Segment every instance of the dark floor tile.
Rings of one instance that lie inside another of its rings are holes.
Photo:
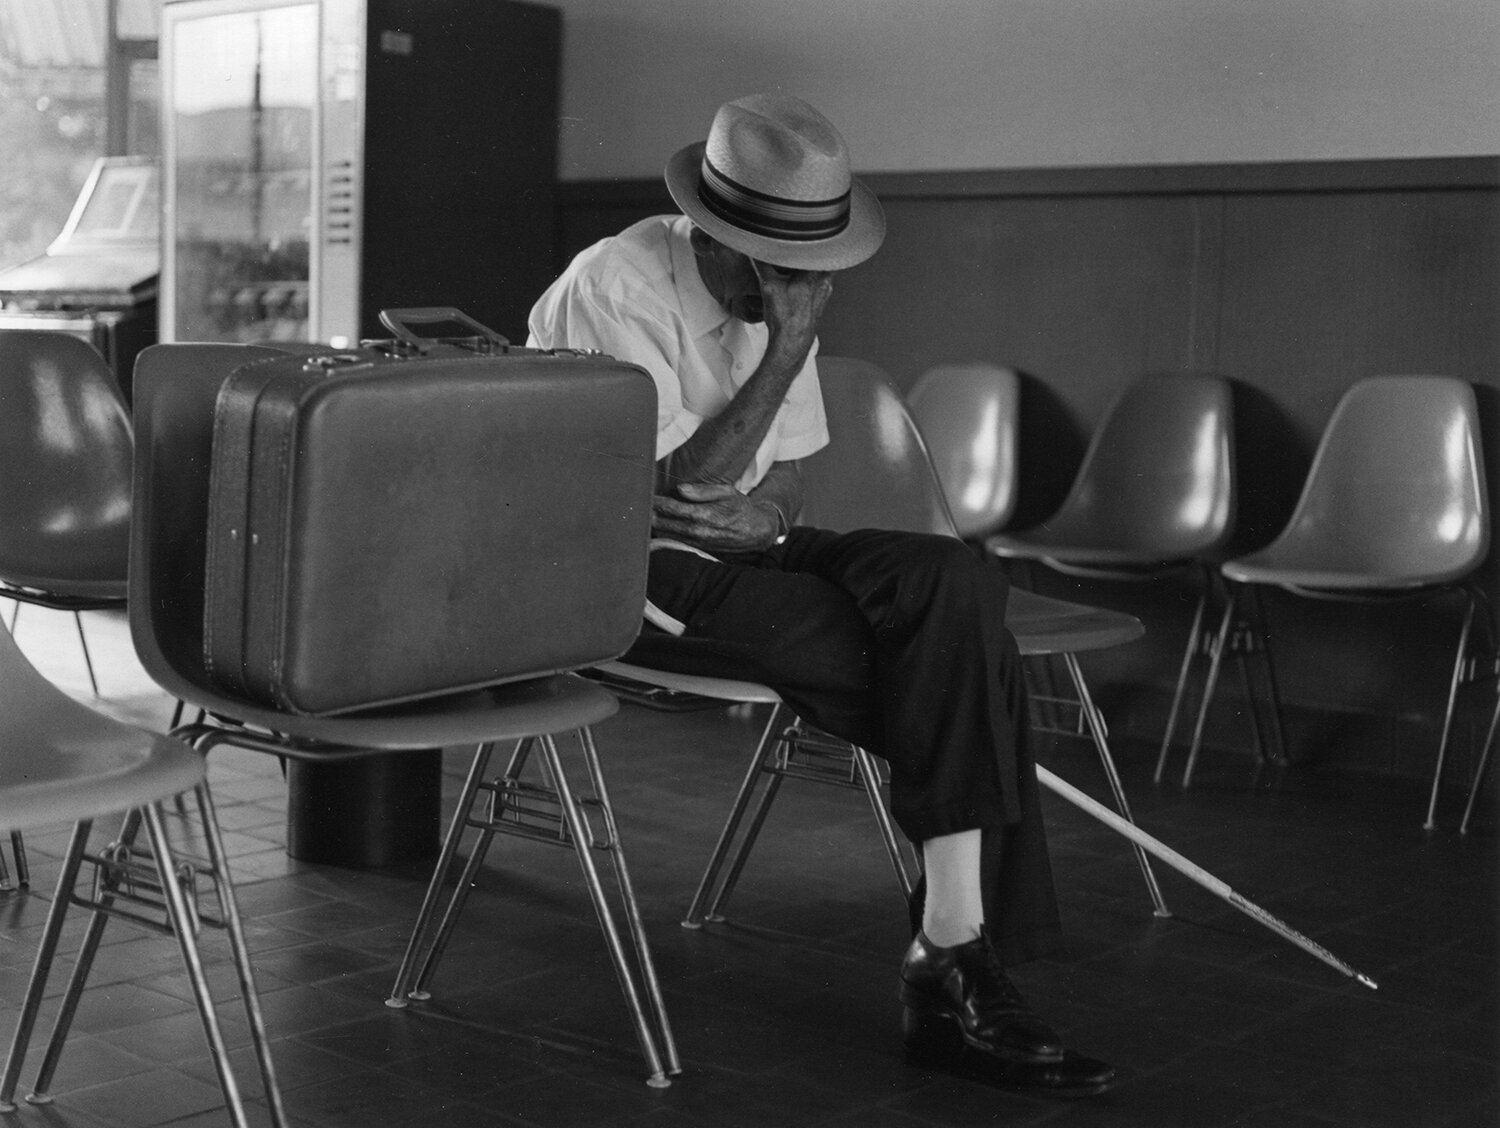
[[[132,1025],[100,1033],[98,1039],[160,1064],[178,1063],[198,1059],[207,1053],[208,1045],[200,1016],[195,1008],[158,1018],[141,1017]],[[249,1044],[249,1028],[237,1004],[231,1004],[217,1009],[222,1036],[230,1048]]]
[[[98,1038],[79,1035],[69,1038],[60,1057],[51,1090],[54,1094],[123,1079],[158,1068],[155,1062]],[[45,1053],[45,1038],[33,1042],[33,1050],[28,1056],[28,1067],[23,1074],[29,1084],[34,1080]]]
[[[1318,1001],[1278,1021],[1267,1023],[1254,1032],[1257,1043],[1269,1047],[1290,1047],[1295,1054],[1304,1046],[1310,1052],[1320,1045],[1339,1055],[1339,1060],[1357,1070],[1394,1068],[1419,1080],[1451,1059],[1459,1070],[1465,1063],[1490,1066],[1489,1077],[1476,1077],[1476,1084],[1496,1084],[1495,1062],[1500,1060],[1500,1045],[1492,1008],[1487,1020],[1477,1021],[1357,997],[1346,1000]]]
[[[920,1088],[883,1101],[879,1106],[883,1111],[907,1116],[933,1128],[945,1128],[981,1124],[1001,1124],[1023,1128],[1051,1122],[1060,1110],[1060,1103],[1010,1090],[938,1075]],[[1090,1106],[1100,1107],[1110,1097],[1086,1098]]]
[[[226,1109],[221,1108],[204,1111],[172,1122],[171,1128],[222,1128],[228,1122]],[[251,1128],[272,1128],[274,1123],[265,1104],[246,1099],[245,1104],[246,1114]],[[289,1110],[285,1114],[288,1128],[317,1128],[316,1123],[299,1117]]]
[[[24,1100],[24,1088],[17,1093],[18,1109],[15,1113],[0,1114],[0,1123],[9,1127],[13,1125],[35,1125],[39,1128],[113,1128],[109,1122],[79,1109],[64,1107],[55,1103],[34,1105]]]
[[[1381,984],[1371,993],[1159,861],[1153,864],[1173,917],[1156,918],[1135,858],[1126,841],[1049,792],[1043,797],[1068,948],[1055,958],[1015,968],[1017,985],[1073,1047],[1114,1061],[1121,1077],[1113,1093],[1077,1101],[1049,1100],[908,1064],[899,1045],[894,978],[907,939],[904,906],[862,795],[788,782],[721,922],[693,932],[679,927],[759,731],[763,710],[666,715],[628,706],[596,731],[685,1070],[666,1090],[654,1090],[572,851],[497,838],[423,1002],[397,1010],[384,1005],[428,879],[428,861],[377,871],[312,864],[285,856],[286,785],[272,757],[222,749],[209,762],[292,1128],[557,1128],[588,1125],[706,1128],[724,1125],[916,1128],[1002,1123],[1013,1128],[1472,1128],[1499,1122],[1500,857],[1491,818],[1467,838],[1420,829],[1422,798],[1408,781],[1256,770],[1248,758],[1214,749],[1191,790],[1151,784],[1157,749],[1120,742],[1116,752],[1139,825]],[[50,1106],[0,1117],[0,1128],[198,1128],[227,1120],[199,1018],[173,942],[112,923]],[[0,999],[21,998],[69,829],[49,826],[28,835],[36,874],[33,893],[0,895]],[[257,1128],[267,1124],[249,1034],[222,935],[206,930],[202,945],[231,1057]],[[1107,794],[1093,752],[1075,741],[1045,740],[1045,762],[1096,796]],[[443,754],[445,804],[453,803],[469,754],[455,748]],[[84,913],[71,913],[57,970],[64,974],[82,933]],[[62,984],[52,983],[38,1030],[45,1038]],[[174,835],[193,843],[202,836],[169,812]],[[127,702],[133,712],[166,711],[154,700]]]
[[[1299,1106],[1310,1114],[1321,1115],[1343,1124],[1397,1123],[1419,1128],[1441,1128],[1465,1122],[1459,1118],[1495,1083],[1496,1060],[1480,1063],[1439,1054],[1413,1054],[1409,1052],[1372,1053],[1352,1072],[1331,1072],[1299,1091]],[[1466,1122],[1477,1128],[1483,1121]]]
[[[282,1092],[289,1094],[304,1086],[348,1075],[357,1072],[346,1058],[293,1039],[282,1039],[271,1041],[270,1050],[273,1068]],[[258,1057],[252,1045],[244,1044],[230,1050],[230,1061],[240,1085],[247,1095],[262,1098]],[[180,1060],[176,1064],[181,1071],[209,1084],[217,1084],[217,1072],[213,1060],[205,1055],[192,1060]]]
[[[538,1128],[553,1128],[558,1125],[601,1126],[628,1122],[659,1106],[667,1095],[680,1088],[680,1082],[663,1091],[650,1090],[642,1083],[637,1090],[626,1090],[574,1076],[545,1075],[496,1089],[485,1097],[482,1107],[490,1108],[510,1121]]]
[[[442,1107],[451,1100],[439,1091],[412,1084],[392,1084],[364,1071],[352,1073],[307,1085],[286,1094],[286,1104],[296,1115],[309,1123],[329,1128],[365,1128],[376,1124],[385,1125],[426,1117],[430,1123],[442,1124]]]
[[[96,1117],[114,1128],[153,1128],[195,1114],[222,1107],[224,1100],[223,1091],[216,1085],[205,1084],[173,1069],[160,1068],[98,1085],[55,1094],[56,1105],[64,1109],[75,1109]]]
[[[283,989],[261,993],[260,1001],[266,1025],[279,1036],[296,1036],[337,1025],[382,1010],[381,1000],[360,1001],[348,998],[337,993],[311,986],[294,985]]]
[[[523,1123],[507,1115],[503,1105],[468,1101],[443,1094],[431,1105],[408,1119],[382,1122],[384,1128],[431,1128],[436,1123],[445,1128],[515,1128]]]
[[[142,1022],[187,1013],[196,1013],[196,1004],[134,983],[116,983],[85,990],[73,1022],[73,1028],[84,1033],[99,1033],[129,1029]]]
[[[928,1122],[887,1108],[877,1106],[868,1108],[861,1108],[852,1112],[844,1112],[819,1123],[819,1128],[925,1128]]]

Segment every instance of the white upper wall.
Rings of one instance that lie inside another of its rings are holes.
[[[718,103],[746,93],[776,89],[800,95],[827,113],[848,137],[857,169],[868,172],[1051,166],[1240,162],[1500,154],[1500,0],[549,0],[565,13],[561,175],[566,179],[657,176],[671,151],[705,135]]]

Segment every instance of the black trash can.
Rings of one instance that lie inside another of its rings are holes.
[[[430,859],[438,851],[441,798],[441,750],[381,754],[355,759],[322,762],[295,760],[288,763],[287,854],[296,860],[357,868],[382,868]]]

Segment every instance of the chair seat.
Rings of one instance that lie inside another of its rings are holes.
[[[1173,557],[1160,543],[1132,542],[1102,543],[1081,532],[1076,540],[1068,531],[1046,528],[1011,534],[998,534],[984,540],[986,550],[1003,558],[1040,560],[1063,571],[1070,566],[1117,568],[1137,567],[1143,571],[1193,557],[1193,552]]]
[[[605,673],[634,680],[675,692],[687,693],[728,702],[777,704],[782,699],[773,689],[759,683],[723,678],[670,672],[619,661],[599,663],[595,668]]]
[[[0,597],[10,598],[62,610],[93,610],[125,606],[127,601],[127,582],[124,578],[96,580],[30,576],[12,573],[0,580]]]
[[[35,672],[7,631],[0,630],[0,709],[6,721],[6,752],[0,759],[0,826],[9,831],[50,824],[87,820],[136,807],[193,789],[204,779],[204,761],[184,743],[118,722],[80,704]]]
[[[1145,628],[1140,619],[1126,613],[1067,602],[1013,587],[1009,594],[1006,623],[1017,639],[1022,656],[1081,652],[1115,646],[1134,641],[1144,636]]]
[[[1133,642],[1146,634],[1144,624],[1133,615],[1040,595],[1023,589],[1011,588],[1007,604],[1006,625],[1016,637],[1021,655],[1030,656],[1084,652]],[[778,703],[781,699],[773,689],[752,681],[674,672],[618,661],[597,664],[596,669],[671,690],[740,703]],[[685,644],[680,640],[674,640],[679,647]]]
[[[1357,567],[1354,559],[1330,560],[1311,555],[1302,558],[1266,551],[1225,562],[1222,566],[1222,574],[1235,582],[1264,584],[1293,588],[1302,591],[1324,590],[1350,593],[1413,590],[1439,585],[1448,581],[1449,577],[1435,577],[1430,573],[1417,574]],[[1459,578],[1470,568],[1451,578]]]
[[[404,751],[517,739],[542,734],[554,734],[601,722],[618,711],[618,700],[606,690],[574,674],[560,674],[457,693],[379,709],[320,717],[300,716],[257,706],[201,687],[154,662],[146,668],[168,694],[209,713],[295,739],[388,751]]]

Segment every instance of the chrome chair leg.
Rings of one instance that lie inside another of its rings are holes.
[[[1208,604],[1212,580],[1211,575],[1205,575],[1204,585],[1196,605],[1184,650],[1154,774],[1154,783],[1160,784],[1183,703],[1194,658],[1202,644],[1202,627]]]
[[[482,777],[493,749],[492,743],[479,766],[475,781],[475,789],[462,809],[466,821],[458,826],[453,841],[455,853],[461,840],[465,826],[479,825],[480,832],[456,881],[451,895],[405,998],[415,1001],[426,1001],[432,997],[428,986],[453,933],[457,921],[495,836],[495,824],[501,813],[498,808],[498,788],[490,787],[484,822],[476,825],[473,813],[474,797],[484,786]],[[501,779],[507,782],[517,781],[537,740],[529,737],[519,740],[514,747]],[[476,762],[481,754],[476,751]]]
[[[1106,725],[1102,714],[1093,701],[1076,654],[1066,652],[1063,657],[1074,686],[1117,808],[1124,818],[1134,824],[1134,819],[1111,752],[1108,746]],[[1137,861],[1154,907],[1154,916],[1168,917],[1172,915],[1164,900],[1148,856],[1139,845],[1133,845]]]
[[[595,802],[604,814],[605,841],[596,841],[566,776],[555,741],[546,735],[518,740],[504,773],[489,785],[483,782],[494,744],[479,745],[462,789],[387,1005],[398,1008],[430,998],[427,987],[495,834],[504,832],[574,848],[645,1058],[650,1086],[663,1088],[681,1068],[640,913],[625,865],[623,851],[590,731],[579,730]],[[596,847],[609,851],[650,1010],[649,1016],[591,854]],[[504,820],[506,803],[518,794],[522,809],[552,797],[564,835],[541,833],[526,818],[536,818],[536,810],[518,811],[514,827]],[[455,865],[463,835],[471,825],[480,831],[437,923],[433,923],[446,879]],[[538,746],[543,752],[541,768],[547,786],[518,786],[530,754]],[[479,819],[473,812],[480,790],[489,791],[487,815]]]
[[[50,1102],[48,1094],[74,1017],[109,917],[104,908],[98,908],[92,913],[57,1014],[47,1048],[32,1091],[27,1102],[41,1104]],[[142,820],[141,810],[137,809],[127,812],[116,841],[128,848],[135,842]],[[102,906],[108,906],[113,900],[114,879],[105,873],[101,878],[98,900]],[[65,892],[58,890],[70,902],[75,895],[74,884],[70,882]]]
[[[1434,771],[1426,817],[1422,829],[1430,831],[1436,827],[1435,812],[1443,774],[1457,696],[1462,679],[1464,662],[1468,651],[1468,644],[1475,616],[1475,598],[1466,591],[1465,612],[1458,640]]]
[[[714,895],[716,883],[724,861],[752,796],[766,755],[776,737],[777,727],[783,714],[783,706],[777,705],[773,707],[756,747],[728,818],[719,836],[704,873],[682,922],[682,928],[701,929],[705,919],[705,906]]]
[[[593,840],[572,791],[555,742],[551,736],[544,735],[539,738],[572,842],[621,987],[634,1020],[637,1038],[648,1065],[648,1085],[659,1088],[670,1085],[659,1049],[607,898],[592,857]],[[637,953],[638,958],[649,959],[649,949]]]
[[[10,839],[15,862],[16,883],[19,888],[28,888],[30,884],[30,878],[29,863],[22,833],[14,830],[10,835]]]
[[[1228,591],[1219,629],[1210,657],[1210,665],[1182,779],[1182,787],[1189,788],[1201,747],[1203,734],[1209,709],[1212,703],[1223,659],[1229,644],[1229,638],[1237,602],[1237,592],[1231,585]]]
[[[682,926],[699,929],[704,921],[718,922],[724,920],[724,909],[735,888],[772,805],[787,774],[800,775],[789,764],[801,748],[817,749],[820,739],[803,732],[794,725],[783,730],[780,725],[783,714],[779,705],[774,711],[755,750],[730,813]],[[820,781],[859,786],[868,798],[903,896],[909,896],[920,871],[920,856],[909,859],[904,841],[895,828],[882,794],[882,778],[876,757],[863,748],[848,744],[853,778],[833,780],[824,775]]]
[[[72,890],[78,878],[92,823],[86,821],[76,824],[59,875],[54,896],[44,926],[27,989],[19,1014],[17,1025],[0,1080],[0,1112],[14,1112],[17,1107],[14,1098],[19,1078],[41,1006],[68,908]]]
[[[578,733],[592,787],[604,818],[611,856],[623,906],[636,951],[645,990],[650,1001],[662,1039],[668,1074],[680,1074],[681,1067],[662,992],[638,903],[630,877],[612,803],[609,796],[597,748],[590,729],[584,728]]]
[[[1256,754],[1258,767],[1264,766],[1270,759],[1268,737],[1263,731],[1257,700],[1249,669],[1249,661],[1246,653],[1240,652],[1234,655],[1240,676],[1241,688],[1245,694],[1254,750]]]
[[[790,755],[788,732],[782,731],[758,765],[758,772],[768,777],[731,858],[704,916],[707,921],[720,922],[724,920],[724,909],[737,884],[771,807],[785,778],[779,764],[781,755]],[[736,820],[736,830],[742,820]]]
[[[436,960],[430,954],[421,964],[421,974],[417,969],[444,883],[468,823],[471,808],[494,747],[491,741],[478,746],[456,805],[436,863],[386,1005],[393,1008],[405,1008],[410,998],[424,999],[428,997],[421,987]],[[481,852],[476,847],[453,896],[456,901],[467,887]],[[451,901],[442,925],[451,927],[450,917],[457,917]],[[444,930],[440,925],[437,936],[441,937]]]
[[[228,1050],[218,1020],[213,998],[196,942],[196,921],[179,880],[159,804],[149,804],[144,810],[146,828],[161,880],[170,920],[193,988],[204,1030],[232,1123],[237,1128],[249,1128],[249,1123],[229,1059]],[[283,1122],[279,1115],[279,1101],[275,1101],[277,1113],[272,1116],[279,1127]],[[268,1083],[274,1093],[274,1079],[268,1076]],[[251,983],[247,1005],[254,996]],[[263,1067],[269,1068],[269,1058],[264,1058]],[[265,1039],[263,1028],[259,1037]]]
[[[882,839],[892,863],[903,896],[909,898],[916,883],[915,873],[919,868],[919,863],[908,863],[902,837],[898,835],[883,797],[879,769],[876,758],[862,747],[852,746],[857,769],[879,827]]]
[[[228,860],[216,811],[208,786],[204,784],[194,789],[210,862],[214,876],[220,912],[226,928],[265,1095],[274,1128],[285,1128],[286,1115],[273,1064],[267,1030],[254,977],[251,957],[229,871]],[[222,1079],[228,1064],[227,1059],[216,1063]],[[230,1095],[230,1088],[225,1087],[226,1100]],[[207,1004],[212,1014],[212,1000]]]
[[[80,612],[74,611],[73,613],[87,671],[94,697],[98,699],[100,695],[94,669],[84,631]]]
[[[1275,670],[1274,652],[1270,640],[1262,595],[1257,588],[1252,587],[1249,592],[1250,603],[1253,609],[1258,648],[1264,668],[1274,741],[1274,750],[1270,757],[1273,763],[1284,765],[1290,763],[1290,753],[1287,745],[1279,685]]]
[[[1460,834],[1467,835],[1475,803],[1487,770],[1496,740],[1497,726],[1500,726],[1500,685],[1497,685],[1496,702],[1491,717],[1481,755],[1476,770],[1460,826]]]

